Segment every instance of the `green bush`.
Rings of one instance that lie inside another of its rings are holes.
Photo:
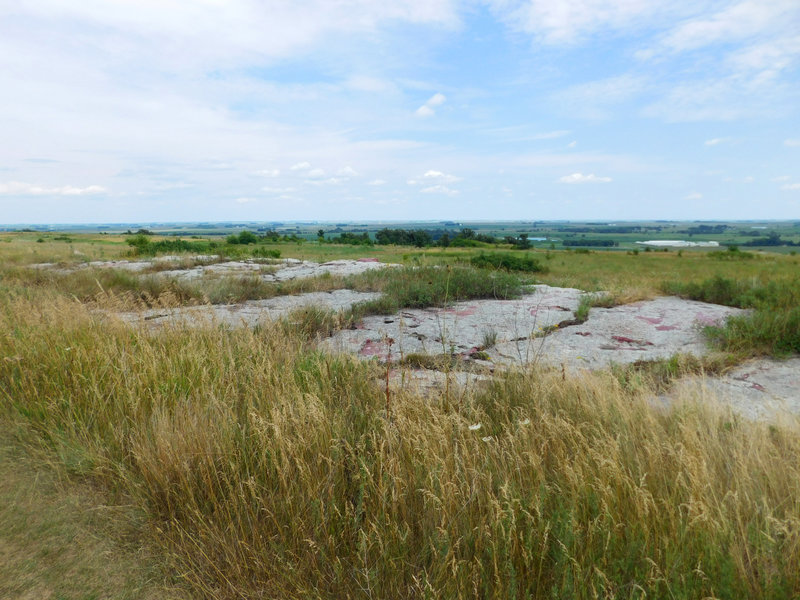
[[[482,252],[478,255],[473,257],[470,262],[474,266],[480,268],[487,268],[502,269],[510,271],[537,272],[542,272],[546,269],[534,258],[527,254],[497,253],[486,253]]]
[[[238,234],[234,234],[227,236],[226,241],[227,244],[236,245],[243,245],[256,244],[258,241],[258,237],[250,231],[244,230]]]

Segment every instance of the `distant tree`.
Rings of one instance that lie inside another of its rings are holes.
[[[258,237],[253,233],[249,231],[245,230],[237,234],[232,234],[226,238],[226,243],[234,245],[241,245],[256,244],[258,241]]]

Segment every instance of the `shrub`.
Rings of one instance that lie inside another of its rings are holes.
[[[545,269],[537,260],[528,254],[496,253],[486,253],[482,252],[478,255],[473,257],[469,262],[474,266],[480,268],[488,268],[503,269],[509,271],[538,272],[543,272]]]
[[[256,244],[258,241],[258,237],[250,231],[244,230],[238,234],[234,234],[227,236],[226,243],[233,245],[243,245]]]

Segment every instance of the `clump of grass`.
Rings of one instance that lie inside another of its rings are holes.
[[[676,379],[693,375],[709,376],[722,374],[736,364],[736,359],[734,355],[727,353],[712,353],[702,357],[697,357],[691,354],[676,354],[666,359],[639,361],[625,365],[612,365],[611,371],[623,387],[630,389],[644,389],[651,390],[655,393],[662,393],[668,391]]]
[[[663,284],[666,291],[697,300],[752,309],[750,314],[729,318],[723,326],[713,326],[705,328],[706,334],[719,348],[742,355],[770,354],[779,356],[800,352],[800,280],[784,280],[762,283],[757,280],[736,280],[717,276],[702,282],[670,283]]]
[[[710,326],[704,330],[714,345],[728,351],[744,355],[761,355],[786,356],[800,352],[800,305],[786,310],[775,310],[768,307],[759,308],[749,315],[729,317],[723,326]]]
[[[259,275],[247,275],[229,276],[205,277],[198,280],[191,280],[180,282],[179,285],[193,296],[202,298],[205,303],[217,304],[238,303],[253,300],[269,298],[277,295],[277,286],[273,283],[264,281]]]
[[[723,409],[687,402],[663,413],[649,409],[647,389],[623,385],[609,373],[562,379],[560,372],[543,370],[512,373],[481,390],[468,392],[458,404],[399,390],[390,420],[374,366],[309,350],[300,331],[277,324],[253,330],[172,327],[156,335],[94,317],[84,306],[52,296],[28,299],[15,295],[0,300],[0,359],[0,418],[5,426],[20,422],[97,484],[124,495],[145,514],[154,540],[197,596],[224,598],[303,597],[575,597],[792,597],[800,587],[800,429],[792,422],[771,426],[743,421]]]
[[[383,291],[383,296],[379,299],[357,304],[352,309],[353,318],[359,318],[373,314],[392,314],[403,308],[443,307],[456,302],[479,298],[511,299],[519,296],[522,291],[522,283],[515,275],[501,271],[488,274],[480,270],[468,267],[455,267],[447,266],[406,267],[376,271],[349,280],[355,289],[368,289],[372,291]]]
[[[712,259],[728,261],[733,261],[752,260],[758,257],[752,252],[741,251],[737,246],[729,246],[726,251],[711,251],[706,254],[707,257]]]
[[[470,260],[471,265],[478,268],[484,268],[503,269],[509,271],[517,271],[533,273],[546,271],[546,269],[533,257],[528,254],[504,253],[486,253],[482,252],[476,256],[473,256]]]
[[[304,338],[313,340],[331,336],[335,332],[348,325],[351,320],[344,313],[322,308],[312,305],[307,305],[295,309],[288,314],[285,320],[288,326]]]
[[[459,366],[459,359],[455,356],[451,354],[437,354],[411,353],[402,357],[399,363],[400,366],[418,369],[424,369],[448,372]]]
[[[583,323],[588,319],[590,310],[593,305],[592,302],[592,296],[587,294],[583,294],[580,299],[578,306],[575,312],[575,317],[574,319],[578,324]]]
[[[737,307],[751,307],[754,299],[752,294],[758,283],[730,279],[718,275],[700,282],[691,281],[685,282],[674,281],[662,283],[662,288],[665,293],[676,295],[694,300]]]
[[[483,332],[481,346],[482,349],[486,349],[494,347],[497,343],[498,337],[498,332],[494,329],[485,329]]]

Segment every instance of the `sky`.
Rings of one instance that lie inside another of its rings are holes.
[[[0,0],[0,224],[192,221],[361,220],[473,220],[800,219],[800,0],[147,0]]]

